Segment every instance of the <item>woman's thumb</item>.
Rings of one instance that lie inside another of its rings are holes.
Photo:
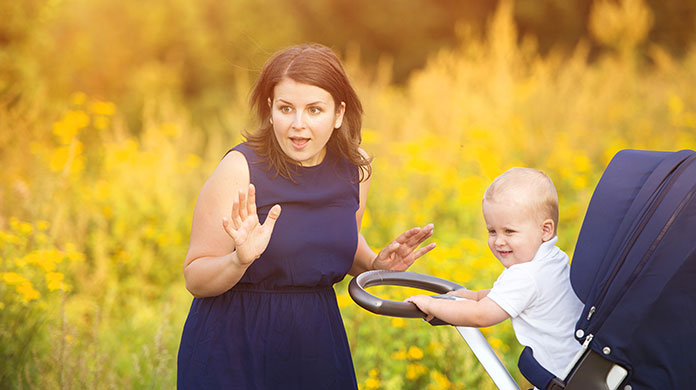
[[[267,217],[263,224],[264,226],[268,225],[272,229],[281,212],[281,206],[277,204],[271,208]]]

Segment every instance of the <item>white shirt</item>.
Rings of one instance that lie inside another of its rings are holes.
[[[533,259],[528,262],[513,265],[503,271],[494,284],[487,297],[491,299],[510,315],[513,328],[520,344],[532,348],[535,359],[545,368],[556,376],[560,377],[581,346],[574,338],[574,328],[584,306],[577,297],[571,287],[569,276],[570,269],[568,256],[554,244],[559,240],[555,237],[541,245]]]

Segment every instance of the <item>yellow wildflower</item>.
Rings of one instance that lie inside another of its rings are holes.
[[[404,326],[405,322],[403,319],[404,318],[396,317],[392,319],[392,326],[396,327],[401,328]]]
[[[90,118],[84,111],[78,110],[70,110],[65,113],[63,120],[67,125],[72,127],[78,130],[87,127],[90,123]]]
[[[407,366],[406,375],[407,379],[414,381],[418,379],[420,377],[427,372],[427,367],[421,364],[417,363],[411,363]]]
[[[53,291],[65,288],[64,287],[63,281],[64,275],[59,272],[48,272],[45,276],[47,287],[49,291]]]
[[[65,246],[66,258],[72,261],[84,261],[85,257],[84,253],[79,252],[77,249],[76,245],[72,243],[67,243]]]
[[[408,358],[411,360],[418,360],[423,358],[423,352],[421,349],[416,346],[411,346],[408,351]]]
[[[26,236],[31,235],[34,231],[34,230],[33,226],[29,223],[25,222],[21,222],[19,225],[19,233]]]
[[[381,384],[380,380],[378,378],[370,377],[365,382],[365,388],[368,389],[379,389]]]
[[[496,337],[492,337],[487,340],[493,349],[498,350],[503,346],[503,341]]]
[[[90,104],[90,109],[94,114],[104,116],[111,116],[115,114],[116,108],[115,104],[111,102],[102,101],[96,100]]]
[[[11,229],[18,232],[20,223],[21,223],[19,219],[15,217],[10,217],[9,221]]]
[[[13,234],[0,231],[0,248],[4,247],[4,243],[15,244],[19,244],[21,240],[20,239],[19,237]]]
[[[11,285],[15,285],[20,284],[26,280],[24,277],[17,273],[13,272],[7,272],[2,274],[2,279],[6,284]]]
[[[431,371],[430,375],[432,380],[427,389],[437,390],[452,389],[452,384],[445,375],[437,371]]]
[[[391,358],[395,360],[405,360],[407,357],[407,355],[404,349],[403,348],[393,353],[392,352]]]
[[[24,281],[16,287],[18,293],[20,293],[25,303],[27,303],[33,300],[39,299],[41,295],[38,291],[34,289],[32,284],[28,281]]]
[[[53,134],[59,138],[61,144],[65,145],[70,143],[73,138],[77,135],[79,129],[72,125],[68,121],[62,120],[55,123],[53,127]]]
[[[381,384],[381,383],[378,377],[379,373],[379,371],[378,370],[373,368],[368,373],[369,377],[365,382],[366,389],[379,389]]]

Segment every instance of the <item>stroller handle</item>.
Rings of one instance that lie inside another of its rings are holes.
[[[391,301],[379,298],[367,292],[364,288],[381,285],[392,285],[416,288],[442,294],[464,288],[456,283],[428,275],[410,272],[398,271],[377,270],[364,272],[353,278],[349,284],[348,290],[351,297],[358,305],[372,313],[389,316],[409,318],[423,318],[427,315],[419,310],[415,304],[408,302]]]
[[[408,302],[400,302],[381,299],[365,291],[366,287],[382,285],[392,285],[417,288],[441,294],[464,288],[456,283],[428,275],[409,272],[376,270],[364,272],[351,280],[348,288],[350,296],[358,305],[372,313],[389,316],[412,318],[423,318],[427,316],[418,309],[416,305]],[[495,384],[501,390],[519,390],[519,387],[479,329],[467,327],[455,327]],[[433,325],[446,325],[447,323],[435,318],[429,322]],[[442,298],[455,298],[451,296],[443,296]]]

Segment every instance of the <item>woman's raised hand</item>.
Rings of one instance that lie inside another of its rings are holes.
[[[404,232],[388,245],[381,250],[373,262],[372,269],[378,269],[403,271],[410,267],[416,259],[435,248],[436,244],[432,243],[424,247],[417,249],[419,245],[432,236],[434,227],[431,223],[422,228],[417,227]]]
[[[223,227],[229,236],[234,240],[236,252],[241,265],[247,266],[259,257],[265,250],[269,242],[275,223],[281,212],[281,207],[277,204],[272,207],[264,223],[260,224],[257,215],[255,193],[255,188],[253,184],[249,184],[248,195],[242,190],[239,191],[238,198],[233,201],[232,212],[230,218],[223,218]]]

